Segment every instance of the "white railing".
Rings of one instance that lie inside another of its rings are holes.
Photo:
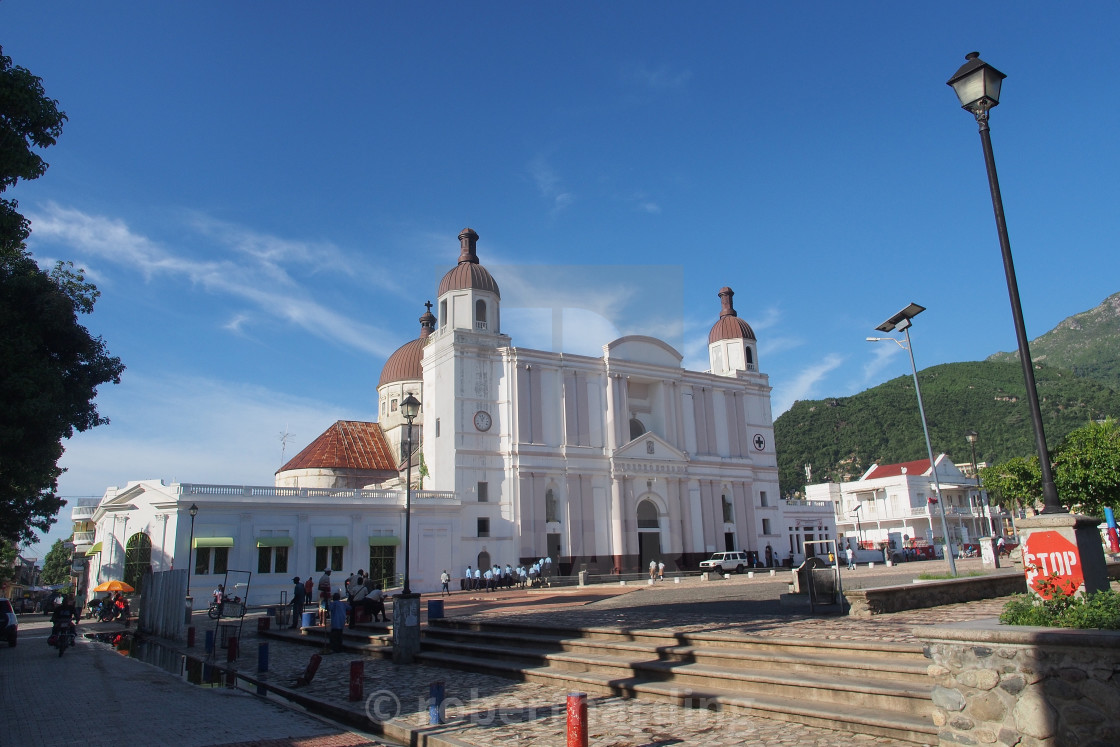
[[[181,487],[183,495],[199,495],[232,496],[263,498],[348,498],[396,503],[405,501],[405,491],[401,490],[305,488],[262,486],[242,486],[183,483]],[[454,491],[412,490],[412,501],[456,501],[456,495]]]
[[[830,510],[832,509],[831,501],[794,499],[785,499],[785,504],[788,506],[807,507]]]
[[[487,330],[487,321],[474,321],[474,329],[476,330],[483,331]]]
[[[90,531],[87,532],[74,532],[72,541],[75,545],[84,544],[93,544],[96,532]]]
[[[76,521],[92,517],[96,510],[96,506],[74,506],[71,513],[71,519]]]

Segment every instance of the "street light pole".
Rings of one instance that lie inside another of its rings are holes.
[[[914,356],[909,331],[913,317],[926,309],[916,303],[912,303],[876,328],[881,332],[903,331],[906,339],[905,344],[895,338],[868,337],[868,341],[890,340],[907,350],[911,364],[914,383],[919,407],[919,411],[936,495],[946,548],[946,554],[951,574],[956,577],[957,573],[949,532],[942,493],[931,444]]]
[[[863,505],[858,503],[853,510],[853,515],[855,516],[857,525],[857,534],[858,540],[861,544],[863,540],[862,531],[859,512]]]
[[[969,430],[965,435],[970,445],[972,464],[977,487],[977,500],[982,502],[982,510],[988,523],[989,533],[989,537],[994,537],[996,532],[995,524],[992,514],[990,502],[983,496],[983,492],[981,478],[979,474],[976,452],[976,443],[978,439],[978,433],[974,430]]]
[[[191,518],[191,522],[190,537],[188,545],[187,581],[187,597],[190,597],[190,581],[193,550],[193,539],[195,518],[199,510],[196,504],[192,503],[188,511]]]
[[[1001,83],[1006,76],[980,59],[978,51],[966,54],[966,62],[947,83],[954,88],[963,108],[972,113],[978,123],[1011,306],[1020,361],[1022,366],[1041,474],[1044,507],[1042,513],[1065,513],[1065,508],[1060,504],[1054,482],[1039,403],[1036,384],[1010,246],[1001,194],[997,176],[988,122],[990,109],[998,105]]]
[[[411,594],[410,585],[410,524],[411,502],[411,471],[413,422],[418,413],[420,402],[410,393],[407,398],[401,403],[401,410],[407,422],[406,469],[406,505],[405,522],[403,594],[407,595]]]

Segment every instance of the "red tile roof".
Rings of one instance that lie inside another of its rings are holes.
[[[396,464],[390,448],[378,423],[358,421],[340,421],[335,423],[282,467],[278,472],[301,469],[329,468],[359,470],[380,471],[396,474]]]
[[[930,467],[929,458],[925,459],[902,463],[886,465],[876,465],[861,479],[865,480],[888,477],[892,477],[902,475],[905,467],[905,473],[909,475],[922,475],[928,471]]]

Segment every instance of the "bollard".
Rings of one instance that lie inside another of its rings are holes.
[[[260,674],[268,671],[268,658],[269,648],[268,643],[260,643],[258,646],[258,657],[257,670]]]
[[[352,703],[363,699],[363,687],[364,661],[360,660],[355,660],[350,662],[349,689],[349,699]]]
[[[869,569],[873,569],[875,567],[875,563],[873,562],[869,562],[868,567]]]
[[[321,654],[313,654],[305,671],[304,675],[297,679],[297,686],[304,686],[309,684],[313,679],[322,660]]]
[[[435,681],[430,684],[429,691],[429,725],[438,725],[444,723],[444,708],[445,686],[444,681]]]
[[[211,629],[205,632],[205,647],[206,653],[210,654],[214,652],[214,633]]]
[[[195,644],[196,630],[194,626],[189,626],[187,629],[187,648],[193,648]]]
[[[753,579],[755,576],[755,572],[753,571],[748,571],[747,575],[749,579]]]
[[[770,576],[773,577],[776,575],[776,570],[772,569],[769,572]]]
[[[234,662],[238,657],[238,639],[236,636],[232,636],[228,639],[227,662]]]
[[[567,696],[567,747],[588,747],[587,714],[587,697],[585,693],[573,692]]]
[[[681,583],[681,579],[679,576],[674,578],[674,583],[679,584]]]
[[[619,583],[620,586],[624,586],[626,585],[626,581],[624,580],[620,580]]]

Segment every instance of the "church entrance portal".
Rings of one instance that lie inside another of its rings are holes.
[[[643,500],[638,504],[637,511],[638,542],[640,570],[647,570],[651,561],[663,562],[663,558],[660,539],[660,528],[657,507],[651,500]]]

